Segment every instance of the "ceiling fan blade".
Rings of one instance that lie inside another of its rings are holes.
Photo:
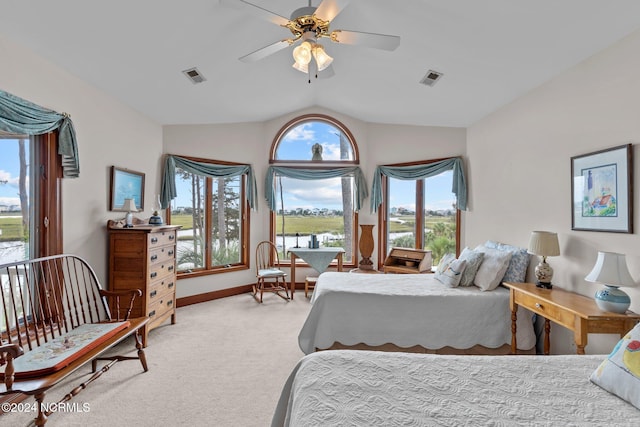
[[[362,32],[346,30],[336,30],[331,33],[331,39],[340,43],[365,46],[380,49],[391,51],[396,49],[400,43],[400,37],[398,36],[373,33]]]
[[[245,62],[254,62],[262,59],[281,50],[290,46],[289,40],[284,40],[278,41],[248,54],[243,56],[239,58],[240,61]]]
[[[326,21],[331,21],[346,7],[350,0],[323,0],[317,8],[314,14],[319,18]]]
[[[278,25],[286,25],[289,21],[289,19],[285,17],[274,12],[268,10],[260,6],[244,0],[219,0],[221,5],[228,6],[237,9],[241,9],[261,18],[268,20]]]

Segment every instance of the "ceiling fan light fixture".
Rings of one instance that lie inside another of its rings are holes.
[[[299,71],[304,73],[307,74],[309,70],[309,65],[296,62],[291,66],[294,68]]]
[[[309,42],[305,41],[298,46],[293,50],[293,57],[296,63],[303,64],[308,64],[311,60],[312,55],[311,50],[312,52],[312,47]]]
[[[332,57],[328,55],[321,44],[315,44],[312,51],[314,57],[318,66],[318,71],[321,71],[327,68],[333,61]]]

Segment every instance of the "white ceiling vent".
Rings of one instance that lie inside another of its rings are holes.
[[[207,80],[206,79],[195,67],[185,70],[183,70],[183,72],[194,84],[201,83]]]
[[[441,78],[443,74],[439,72],[433,70],[429,70],[426,74],[420,81],[420,83],[425,85],[428,86],[432,86]]]

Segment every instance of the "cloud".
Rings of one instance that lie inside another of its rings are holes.
[[[286,142],[303,141],[311,141],[315,139],[315,132],[312,128],[312,123],[307,123],[295,127],[289,130],[286,134],[282,141]]]
[[[7,206],[11,206],[20,205],[20,201],[18,197],[0,197],[0,205]]]

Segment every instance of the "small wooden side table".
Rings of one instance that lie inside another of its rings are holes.
[[[622,338],[640,319],[640,315],[630,311],[623,314],[618,314],[600,310],[593,299],[556,287],[552,289],[539,288],[533,283],[518,283],[504,282],[503,285],[510,289],[510,302],[512,326],[512,337],[511,348],[512,354],[516,354],[517,345],[516,338],[516,331],[517,307],[521,306],[545,318],[544,354],[548,355],[550,351],[550,320],[573,331],[578,354],[585,354],[585,347],[589,333],[612,333],[619,334]]]

